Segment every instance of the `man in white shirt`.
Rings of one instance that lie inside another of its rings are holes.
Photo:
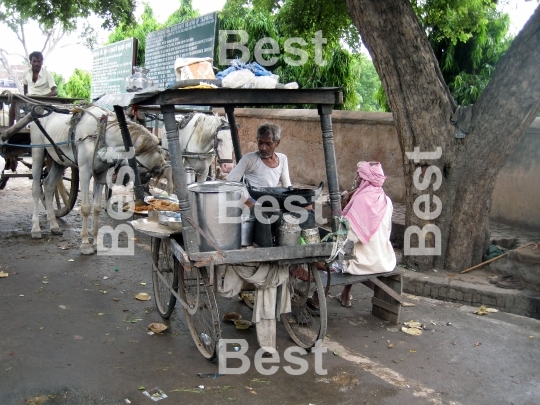
[[[288,161],[286,155],[275,151],[280,142],[281,128],[273,123],[267,123],[258,127],[257,133],[258,151],[249,153],[243,156],[234,169],[226,176],[226,180],[231,181],[240,181],[244,176],[250,185],[257,187],[277,187],[280,182],[282,187],[287,187],[291,186],[289,174]],[[246,204],[251,207],[254,203],[251,198]]]
[[[53,97],[57,95],[57,87],[53,76],[43,65],[43,56],[41,52],[36,51],[29,54],[29,59],[31,67],[23,73],[23,78],[22,80],[24,95],[33,96],[46,96]],[[10,126],[15,122],[15,108],[13,108],[16,103],[11,106],[9,114]],[[25,103],[21,107],[28,113],[32,104]]]
[[[37,51],[30,53],[29,58],[31,67],[24,73],[22,82],[25,95],[34,96],[50,96],[52,97],[57,95],[57,87],[55,83],[53,75],[43,66],[43,57],[42,53]]]

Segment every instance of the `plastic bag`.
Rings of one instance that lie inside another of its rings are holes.
[[[263,89],[273,89],[275,88],[277,84],[277,80],[276,80],[270,76],[257,76],[243,86],[244,88]]]
[[[250,71],[245,69],[243,70],[238,70],[230,73],[222,79],[222,87],[231,88],[241,88],[247,83],[253,81],[255,75]]]

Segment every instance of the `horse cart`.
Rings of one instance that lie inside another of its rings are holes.
[[[339,88],[288,90],[284,89],[262,90],[217,88],[213,89],[171,89],[160,92],[132,95],[127,99],[125,95],[108,95],[104,101],[108,104],[118,104],[143,106],[160,105],[168,141],[173,173],[174,191],[178,198],[182,225],[179,231],[152,228],[146,219],[132,221],[132,225],[138,230],[151,236],[152,274],[157,310],[164,319],[170,317],[177,302],[181,304],[194,342],[205,358],[215,359],[221,334],[216,294],[221,291],[224,268],[232,266],[245,266],[265,264],[287,267],[288,280],[277,288],[277,302],[285,296],[290,297],[290,310],[277,315],[296,344],[307,349],[314,347],[318,340],[323,340],[326,334],[327,322],[326,296],[331,285],[349,284],[361,282],[374,290],[373,313],[393,323],[398,323],[401,299],[401,271],[369,276],[335,275],[317,270],[316,262],[326,262],[329,269],[331,261],[351,257],[344,242],[344,236],[337,168],[331,118],[332,106],[342,104],[342,94]],[[196,206],[192,202],[183,165],[174,113],[176,105],[207,105],[224,108],[230,125],[235,156],[237,163],[242,156],[234,113],[235,107],[249,106],[316,105],[320,119],[331,214],[329,230],[320,229],[320,237],[330,233],[328,241],[292,246],[256,246],[225,251],[214,239],[213,235],[202,227]],[[273,333],[256,323],[258,341],[262,346],[275,347],[275,319]],[[318,303],[312,300],[315,291],[318,296]],[[326,277],[326,287],[322,282]]]
[[[24,160],[24,157],[31,155],[31,147],[41,147],[37,145],[31,145],[30,130],[24,127],[31,122],[30,117],[23,121],[20,115],[19,102],[17,96],[0,95],[0,102],[3,112],[3,118],[0,128],[0,149],[6,162],[4,172],[0,174],[0,190],[4,189],[9,179],[14,178],[26,177],[32,179],[32,174],[19,173],[15,172],[20,163],[30,169],[32,165]],[[67,168],[57,184],[53,199],[55,216],[59,218],[68,214],[73,208],[77,199],[79,184],[79,173],[77,169]],[[45,106],[48,110],[42,110],[42,114],[55,110],[60,110],[56,106],[71,104],[81,99],[38,96],[33,96],[32,100]],[[17,124],[8,121],[8,114],[4,103],[11,103],[16,112],[15,117]],[[52,164],[51,158],[47,154],[41,177],[41,181],[47,176]],[[12,173],[5,173],[9,168]]]

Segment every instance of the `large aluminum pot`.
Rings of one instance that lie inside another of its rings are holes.
[[[241,248],[241,218],[243,205],[241,202],[241,198],[243,191],[243,183],[220,181],[207,181],[203,182],[194,183],[188,186],[190,193],[190,201],[194,220],[202,230],[212,237],[219,247],[224,250],[235,250]],[[201,235],[197,231],[197,239],[200,251],[215,251],[215,248]]]

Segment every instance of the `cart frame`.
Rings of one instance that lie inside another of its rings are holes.
[[[153,251],[154,289],[159,312],[165,318],[169,317],[177,300],[184,308],[192,336],[202,354],[209,359],[215,358],[217,341],[208,346],[203,339],[209,335],[195,327],[191,316],[196,315],[202,294],[214,295],[217,290],[218,266],[245,263],[273,262],[279,264],[305,264],[308,271],[307,281],[299,281],[299,292],[295,289],[294,306],[303,308],[304,314],[312,314],[307,306],[309,295],[315,291],[319,292],[319,321],[315,327],[302,325],[304,321],[296,322],[293,318],[284,319],[285,326],[294,341],[301,346],[308,349],[314,346],[316,341],[324,339],[326,331],[326,295],[331,285],[350,284],[361,282],[375,290],[373,313],[394,323],[398,323],[401,301],[401,271],[397,269],[390,273],[366,276],[349,276],[343,284],[344,277],[331,279],[331,271],[327,272],[326,288],[322,287],[320,272],[316,270],[314,263],[323,261],[331,256],[334,248],[333,243],[321,243],[297,246],[263,247],[259,248],[208,252],[200,252],[197,243],[197,231],[206,236],[193,219],[185,173],[183,166],[178,133],[174,114],[176,105],[201,105],[224,108],[229,120],[235,155],[237,163],[242,156],[234,112],[235,107],[315,104],[320,118],[331,213],[330,224],[332,232],[337,232],[340,226],[341,204],[331,117],[332,107],[343,103],[342,91],[338,88],[305,89],[297,90],[274,89],[268,90],[234,89],[214,89],[196,89],[168,90],[148,95],[141,94],[131,98],[130,103],[141,107],[159,105],[163,116],[173,172],[174,191],[179,200],[183,227],[181,235],[164,237]],[[208,308],[215,305],[215,296],[207,298],[202,310],[215,311],[204,319],[204,323],[218,328],[215,339],[219,339],[219,316],[216,308]],[[192,306],[186,299],[187,284],[186,277],[192,277],[196,286],[196,303]],[[165,287],[172,295],[159,297],[156,283]],[[302,328],[311,327],[310,339],[302,340]],[[162,254],[173,256],[173,260],[163,260]],[[300,332],[290,329],[296,325]],[[105,103],[115,99],[111,96]]]

